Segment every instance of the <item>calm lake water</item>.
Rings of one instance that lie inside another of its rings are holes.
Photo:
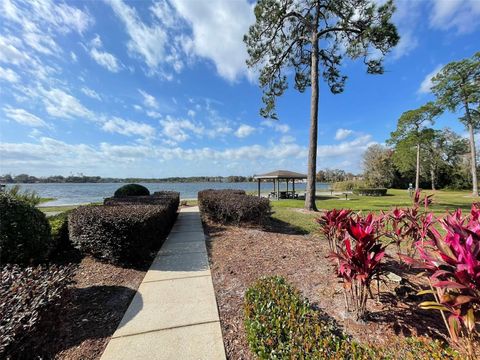
[[[104,198],[112,196],[116,189],[124,184],[117,183],[39,183],[37,184],[20,184],[22,190],[34,190],[40,197],[49,198],[55,198],[56,200],[41,204],[45,206],[73,205],[103,201]],[[196,198],[198,191],[206,189],[241,189],[247,191],[257,191],[257,182],[231,183],[208,182],[201,182],[197,183],[140,183],[152,191],[168,190],[180,192],[181,199],[189,199]],[[262,183],[262,193],[273,190],[273,183]],[[317,190],[327,190],[330,185],[323,183],[317,183]],[[305,191],[305,183],[296,183],[295,188],[299,191]],[[286,187],[285,183],[281,183],[281,190]],[[289,187],[291,190],[291,183]]]

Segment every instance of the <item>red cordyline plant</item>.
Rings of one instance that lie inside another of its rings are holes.
[[[428,240],[416,244],[420,257],[420,261],[405,257],[406,261],[416,266],[424,269],[430,286],[429,290],[422,291],[421,293],[431,293],[434,297],[434,301],[427,301],[420,304],[420,308],[440,310],[451,339],[457,344],[460,336],[466,340],[469,357],[474,358],[473,340],[478,334],[478,327],[480,320],[480,209],[474,205],[468,217],[463,216],[460,209],[439,221],[445,233],[441,234],[436,228],[430,227],[428,231]],[[426,227],[431,219],[427,216],[424,227]]]
[[[347,223],[352,214],[351,210],[344,209],[340,210],[334,209],[332,210],[324,211],[320,217],[315,220],[320,226],[320,231],[325,237],[328,241],[330,249],[333,253],[337,251],[337,246],[341,240],[343,240],[344,235]]]
[[[358,319],[364,318],[366,313],[366,305],[369,294],[371,294],[370,286],[373,279],[379,275],[381,271],[381,261],[385,254],[385,245],[379,242],[379,237],[378,224],[382,222],[371,213],[364,217],[358,214],[350,219],[346,225],[346,231],[344,239],[338,246],[336,253],[332,252],[330,258],[338,260],[338,274],[343,280],[346,306],[347,310],[355,312]]]
[[[414,196],[412,207],[405,209],[396,208],[384,215],[386,226],[390,229],[385,234],[396,246],[399,257],[403,256],[401,245],[406,244],[404,247],[407,256],[412,257],[416,249],[415,244],[419,241],[423,241],[430,227],[433,223],[433,216],[428,212],[428,208],[432,201],[432,195],[425,196],[422,200],[419,189]],[[420,209],[422,204],[424,209]]]

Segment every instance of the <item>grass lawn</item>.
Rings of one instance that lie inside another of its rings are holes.
[[[345,208],[351,209],[357,211],[374,211],[389,210],[395,207],[406,207],[410,206],[412,202],[406,190],[388,189],[388,196],[378,197],[372,197],[349,195],[349,200],[344,200],[340,198],[327,196],[319,197],[316,203],[319,210],[327,210]],[[304,204],[304,200],[281,200],[277,201],[271,201],[273,213],[273,217],[281,221],[289,223],[307,232],[312,232],[318,228],[314,220],[317,214],[307,213],[303,213],[297,210],[303,208]],[[467,211],[470,209],[472,202],[480,201],[480,199],[470,197],[470,191],[424,191],[421,195],[434,194],[433,203],[430,208],[436,215],[444,214],[446,210],[453,211],[458,208]]]

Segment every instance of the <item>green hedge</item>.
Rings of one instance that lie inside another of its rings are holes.
[[[335,182],[331,185],[331,189],[335,191],[351,191],[358,188],[365,187],[365,182],[361,180],[348,180],[344,181]]]
[[[23,268],[16,265],[8,265],[0,268],[0,359],[23,359],[42,358],[32,347],[35,339],[29,335],[37,329],[41,322],[55,316],[55,311],[52,311],[53,306],[60,301],[72,279],[74,270],[72,266],[29,267]]]
[[[265,198],[261,198],[245,194],[243,190],[209,190],[200,191],[198,194],[199,207],[202,214],[211,220],[220,223],[225,224],[229,223],[239,225],[243,223],[257,224],[261,224],[270,216],[271,210],[271,206],[269,200]]]
[[[171,206],[153,205],[141,205],[109,206],[101,205],[99,206],[85,206],[77,208],[70,214],[68,229],[72,244],[82,252],[113,263],[124,264],[134,264],[141,263],[150,257],[152,250],[157,249],[161,246],[163,239],[168,233],[176,218],[176,209]]]
[[[304,297],[281,277],[267,277],[259,280],[248,289],[245,295],[244,307],[245,311],[245,327],[250,350],[260,359],[362,359],[366,360],[383,359],[460,359],[459,355],[450,348],[443,346],[440,342],[429,339],[417,338],[396,338],[386,347],[372,347],[362,345],[343,334],[333,321],[325,320],[329,317],[312,307]]]
[[[104,205],[138,205],[142,204],[147,205],[160,205],[169,207],[172,211],[176,211],[178,208],[180,199],[180,195],[178,192],[168,191],[164,191],[160,192],[156,192],[152,195],[144,196],[114,197],[104,199]]]
[[[45,214],[32,205],[4,193],[0,193],[0,263],[15,263],[22,264],[39,263],[47,259],[54,245],[50,233],[50,226]]]
[[[386,188],[360,188],[358,189],[354,189],[353,192],[354,194],[362,196],[386,196],[387,194],[388,189]]]
[[[149,190],[145,187],[141,185],[137,184],[127,184],[117,189],[114,194],[114,197],[136,196],[146,196],[150,195],[150,194]]]

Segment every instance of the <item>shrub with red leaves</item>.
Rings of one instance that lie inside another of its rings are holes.
[[[432,214],[428,212],[428,208],[432,201],[432,195],[426,195],[422,200],[420,191],[416,191],[413,200],[413,206],[406,209],[402,209],[396,208],[385,215],[385,225],[389,230],[385,232],[385,236],[391,239],[397,248],[397,252],[400,258],[402,257],[404,250],[407,256],[412,257],[416,249],[415,244],[425,239],[429,230],[435,221]],[[406,244],[402,250],[401,244]],[[421,208],[423,203],[423,211]]]
[[[366,305],[368,296],[371,292],[370,287],[372,280],[382,272],[381,262],[385,254],[385,249],[387,245],[382,244],[379,240],[382,221],[382,217],[376,217],[371,213],[364,217],[358,214],[350,219],[346,225],[346,232],[343,241],[338,246],[337,253],[332,253],[330,257],[338,261],[338,274],[343,280],[346,304],[347,309],[356,313],[357,319],[363,318],[366,313]]]
[[[472,355],[472,341],[478,333],[478,326],[480,319],[480,209],[474,205],[469,216],[463,216],[460,208],[452,214],[449,214],[439,221],[444,231],[441,233],[433,227],[429,227],[427,232],[428,240],[416,242],[421,261],[405,257],[406,261],[417,267],[425,269],[431,289],[421,292],[434,294],[434,301],[427,301],[420,304],[421,308],[440,310],[452,340],[456,343],[460,335],[468,340],[469,346],[468,352]],[[425,217],[423,227],[427,228],[432,221],[432,215]],[[449,313],[448,319],[444,313]]]
[[[47,268],[43,266],[22,268],[16,265],[8,265],[1,268],[0,285],[0,358],[34,358],[35,354],[29,353],[32,340],[29,335],[34,331],[42,320],[49,316],[49,312],[56,303],[60,300],[73,276],[73,268],[69,266],[51,266]]]
[[[315,219],[320,226],[320,231],[328,241],[330,249],[333,253],[337,251],[337,246],[341,240],[343,240],[347,222],[352,214],[351,210],[344,209],[340,210],[335,209],[324,211],[323,213],[319,218]]]

